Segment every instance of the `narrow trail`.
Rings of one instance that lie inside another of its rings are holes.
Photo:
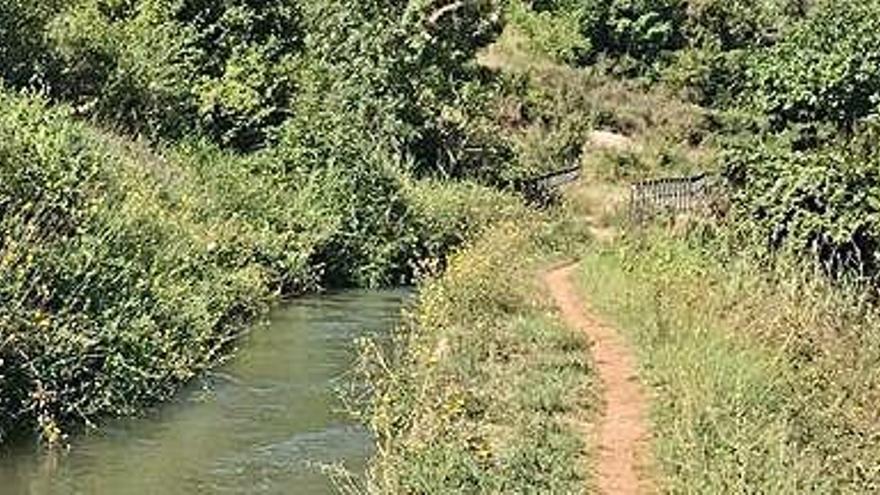
[[[593,355],[603,387],[605,402],[605,409],[599,425],[597,479],[600,494],[621,495],[653,492],[654,488],[647,475],[647,445],[650,435],[647,423],[647,400],[636,374],[636,361],[627,345],[615,329],[602,324],[591,314],[573,280],[576,273],[576,265],[570,265],[550,271],[545,276],[545,281],[566,323],[573,328],[585,332],[591,341]]]

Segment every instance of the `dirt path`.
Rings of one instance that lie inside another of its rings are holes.
[[[592,352],[603,387],[605,402],[605,410],[599,426],[599,456],[597,469],[599,490],[601,494],[620,495],[654,492],[653,487],[646,475],[646,449],[649,438],[649,429],[647,425],[647,404],[645,396],[636,374],[636,361],[628,347],[616,330],[599,322],[591,315],[573,281],[576,274],[576,265],[571,265],[550,271],[544,278],[567,324],[586,333],[592,343]]]

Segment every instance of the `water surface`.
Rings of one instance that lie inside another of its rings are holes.
[[[180,394],[179,398],[139,419],[114,421],[97,432],[74,438],[69,452],[43,452],[29,444],[0,450],[0,495],[65,495],[292,494],[317,495],[334,493],[330,482],[316,465],[343,462],[348,469],[360,473],[371,450],[370,437],[343,412],[335,390],[342,384],[354,358],[354,340],[360,336],[389,330],[396,322],[407,293],[400,291],[371,292],[359,291],[300,299],[272,314],[271,325],[253,331],[234,360]]]

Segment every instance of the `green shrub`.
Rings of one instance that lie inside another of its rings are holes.
[[[747,67],[752,53],[774,43],[776,38],[803,15],[797,0],[699,0],[687,2],[687,19],[682,29],[686,44],[667,60],[668,65],[661,69],[661,79],[666,83],[681,90],[691,99],[703,105],[726,108],[736,105],[749,84]]]
[[[13,86],[42,85],[46,83],[50,62],[49,49],[43,35],[45,26],[58,6],[57,0],[9,0],[0,5],[0,78]]]
[[[685,21],[684,3],[678,0],[646,1],[614,0],[609,3],[601,24],[591,26],[595,33],[595,38],[602,41],[596,45],[604,47],[607,54],[622,55],[644,62],[650,62],[657,59],[664,51],[676,49],[683,45],[682,26]]]
[[[296,4],[287,0],[274,0],[268,3],[243,0],[219,4],[197,0],[139,0],[135,2],[84,0],[68,6],[52,22],[48,33],[64,71],[54,90],[85,113],[109,120],[124,129],[157,137],[179,137],[189,132],[200,131],[220,143],[240,149],[252,149],[265,143],[268,133],[283,121],[293,94],[292,63],[301,43],[300,19]]]
[[[748,83],[746,77],[748,50],[738,50],[722,51],[714,46],[685,48],[676,53],[668,66],[662,69],[660,80],[671,88],[678,90],[681,95],[688,100],[704,106],[719,108],[728,108],[736,106]]]
[[[855,138],[842,138],[815,149],[798,151],[791,138],[753,138],[728,149],[724,156],[726,170],[734,188],[734,211],[737,227],[747,234],[756,248],[763,253],[783,251],[824,267],[829,273],[839,275],[876,276],[878,267],[878,240],[880,236],[880,195],[880,163],[877,159],[876,129],[868,129]]]
[[[661,2],[622,0],[554,0],[531,3],[535,13],[514,6],[512,20],[539,46],[546,43],[559,44],[559,51],[566,47],[547,35],[572,22],[577,23],[582,39],[577,45],[577,62],[581,64],[596,64],[624,76],[647,76],[652,79],[660,78],[688,92],[699,102],[709,104],[724,103],[745,87],[744,53],[772,44],[787,29],[807,12],[806,3],[799,0],[665,0]],[[563,50],[567,58],[572,49]],[[530,23],[537,27],[530,30]]]
[[[0,247],[0,290],[3,309],[0,319],[0,385],[4,399],[0,434],[38,427],[45,439],[57,442],[63,425],[87,423],[107,414],[130,414],[145,403],[166,398],[177,386],[219,359],[242,325],[264,310],[270,295],[264,273],[255,265],[227,263],[213,239],[227,234],[228,224],[196,224],[182,211],[169,208],[156,177],[114,150],[62,112],[46,110],[42,103],[3,95],[0,100],[0,134],[0,169],[3,177],[0,193],[0,222],[4,238]]]
[[[757,109],[768,116],[774,125],[781,128],[790,123],[828,122],[847,129],[860,120],[877,115],[880,96],[880,67],[876,55],[880,49],[880,3],[873,1],[844,0],[819,2],[803,22],[799,24],[774,47],[756,54],[749,68],[748,77],[751,89],[755,94]]]
[[[95,422],[106,416],[135,413],[141,406],[167,398],[183,383],[224,357],[237,336],[280,294],[290,295],[324,286],[375,286],[410,282],[429,257],[436,260],[496,218],[520,214],[519,201],[476,185],[451,186],[413,181],[388,164],[381,148],[370,150],[336,140],[331,132],[306,143],[294,136],[277,148],[243,157],[204,142],[192,141],[159,151],[74,122],[68,110],[50,110],[42,100],[0,93],[0,398],[0,440],[16,430],[38,429],[48,441],[57,441],[68,427]]]
[[[356,6],[340,0],[327,0],[309,5],[305,12],[309,37],[299,75],[300,95],[287,128],[296,127],[295,133],[308,139],[312,128],[326,129],[339,124],[348,134],[344,139],[369,149],[379,143],[394,157],[393,161],[419,176],[466,177],[489,177],[510,156],[496,130],[486,117],[488,105],[494,95],[491,74],[471,62],[477,50],[491,41],[497,33],[500,21],[493,3],[486,1],[452,4],[453,9],[439,7],[433,2],[361,2]]]
[[[687,2],[687,20],[684,28],[689,46],[714,46],[723,51],[761,47],[772,42],[779,32],[805,14],[806,10],[805,2],[797,0],[691,0]]]
[[[588,50],[582,53],[581,63],[591,63],[603,58],[613,59],[618,71],[630,74],[643,72],[649,68],[669,51],[682,47],[684,43],[683,29],[686,19],[686,2],[682,0],[645,1],[641,0],[594,0],[580,1],[563,0],[550,2],[542,2],[537,5],[538,9],[565,12],[578,18],[581,32],[588,42]]]
[[[485,186],[470,182],[446,182],[438,180],[408,180],[403,185],[403,194],[414,213],[419,234],[419,255],[415,260],[425,263],[442,262],[447,255],[468,241],[477,238],[487,229],[499,222],[514,219],[521,215],[523,206],[521,200],[515,196]],[[419,268],[433,269],[437,267],[428,266]]]
[[[527,39],[529,51],[544,55],[559,63],[574,63],[586,52],[590,50],[589,40],[581,32],[581,17],[577,9],[564,9],[553,6],[533,5],[533,10],[520,0],[510,2],[507,14],[507,22],[513,25],[518,32]]]
[[[11,19],[16,36],[48,41],[53,70],[47,82],[54,96],[72,104],[76,111],[131,134],[172,141],[195,132],[225,147],[248,152],[273,143],[281,124],[291,118],[306,131],[329,113],[332,121],[354,120],[367,141],[380,141],[413,158],[414,171],[427,175],[492,177],[492,169],[510,157],[485,111],[492,97],[491,74],[471,63],[475,52],[495,38],[500,26],[500,7],[488,0],[441,6],[429,1],[352,3],[333,0],[315,2],[238,0],[220,3],[200,0],[79,0],[71,4],[44,8],[45,22],[36,22],[23,15]],[[323,114],[298,115],[301,110],[327,99]],[[36,48],[13,45],[10,56],[30,56]],[[13,60],[23,81],[30,79],[29,65]]]

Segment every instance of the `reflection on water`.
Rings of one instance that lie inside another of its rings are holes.
[[[352,363],[354,338],[370,333],[388,331],[396,322],[407,293],[401,291],[367,292],[356,291],[298,300],[273,314],[271,326],[256,330],[246,339],[236,359],[184,393],[176,402],[163,406],[143,419],[115,421],[98,432],[74,439],[70,452],[42,452],[29,445],[0,451],[0,494],[68,495],[285,494],[333,494],[331,484],[315,465],[340,462],[359,473],[371,449],[368,435],[342,412],[334,390]]]

